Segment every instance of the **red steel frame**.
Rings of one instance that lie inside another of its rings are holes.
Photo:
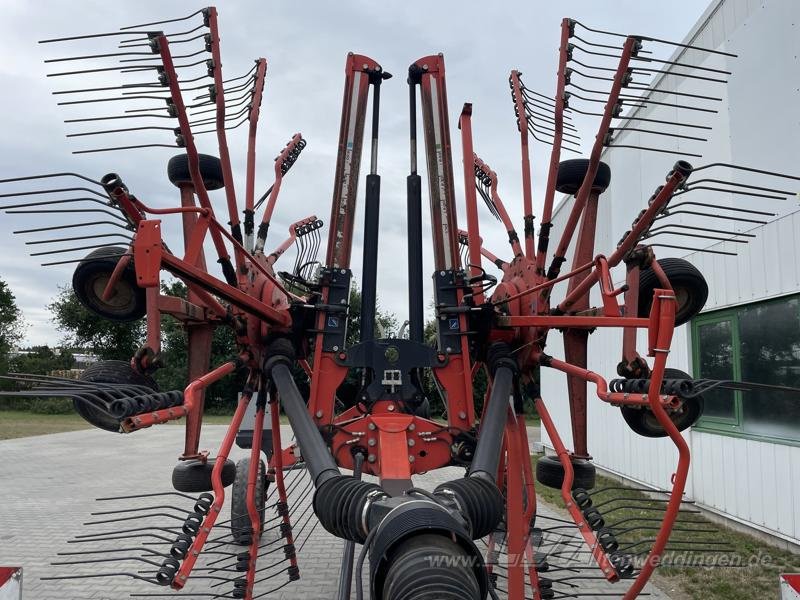
[[[339,466],[353,469],[352,445],[369,445],[371,454],[363,469],[386,482],[410,482],[412,476],[450,464],[454,432],[468,432],[475,424],[472,377],[482,365],[468,339],[471,310],[483,305],[494,309],[488,340],[511,342],[524,380],[531,381],[538,365],[567,374],[574,449],[566,449],[541,397],[533,400],[566,474],[561,492],[566,507],[607,580],[616,581],[618,574],[572,499],[573,457],[589,458],[586,437],[587,383],[593,382],[599,399],[613,404],[646,406],[651,409],[679,451],[678,466],[664,520],[645,564],[625,598],[634,598],[642,589],[662,553],[680,506],[689,466],[689,448],[667,414],[680,400],[660,392],[674,327],[675,297],[664,274],[653,264],[663,288],[656,291],[649,319],[631,316],[637,303],[638,267],[629,268],[627,288],[614,289],[610,271],[635,249],[636,243],[687,176],[676,168],[612,256],[595,255],[594,242],[598,195],[592,190],[601,152],[637,40],[626,38],[587,169],[547,274],[544,269],[563,131],[567,54],[572,22],[563,20],[553,142],[538,250],[534,249],[528,131],[518,70],[511,73],[520,133],[525,234],[524,253],[497,190],[497,175],[473,153],[472,105],[465,104],[459,119],[464,173],[469,265],[461,264],[443,55],[427,55],[414,63],[418,71],[428,168],[435,271],[453,274],[456,290],[456,308],[461,345],[439,349],[433,373],[446,392],[448,426],[404,412],[391,400],[377,400],[366,414],[358,406],[336,415],[335,393],[347,375],[345,348],[324,348],[326,310],[318,310],[312,368],[301,362],[312,379],[308,410],[319,427],[332,427],[331,451]],[[129,194],[121,182],[108,192],[137,228],[132,248],[138,283],[147,290],[147,346],[133,361],[135,369],[151,369],[160,349],[159,314],[167,312],[185,321],[189,332],[189,383],[181,406],[130,417],[121,426],[128,432],[186,416],[187,422],[183,459],[207,459],[199,449],[204,393],[207,386],[240,368],[250,369],[250,380],[218,452],[212,475],[214,502],[172,585],[179,590],[185,585],[226,498],[220,475],[255,385],[260,385],[265,335],[291,331],[290,302],[307,300],[288,291],[275,276],[273,265],[293,241],[295,227],[317,220],[314,215],[291,226],[289,239],[270,255],[263,254],[266,226],[251,253],[249,241],[242,240],[225,129],[225,107],[216,8],[208,14],[216,96],[216,128],[232,233],[217,220],[199,170],[199,159],[166,35],[155,37],[189,161],[192,183],[180,186],[181,207],[155,210]],[[363,135],[371,74],[381,68],[372,58],[350,53],[347,58],[340,135],[325,269],[330,273],[349,274]],[[524,419],[509,405],[499,478],[505,488],[509,555],[508,573],[509,597],[514,600],[525,598],[525,577],[537,600],[541,598],[529,530],[536,511],[535,491]],[[647,329],[653,363],[648,394],[611,393],[604,378],[586,369],[589,331],[599,327],[623,327],[625,362],[640,358],[635,348],[636,329]],[[506,264],[482,247],[474,178],[476,165],[491,176],[491,198],[508,233],[515,259]],[[254,496],[266,409],[261,405],[256,413],[246,504],[253,529],[245,598],[252,598],[259,543],[259,516]],[[248,139],[245,212],[254,210],[255,138],[267,63],[258,59]],[[238,358],[209,371],[210,347],[214,326],[246,322],[236,333],[241,352]],[[271,411],[274,456],[269,467],[284,501],[283,468],[295,460],[282,446],[277,404]],[[184,257],[174,256],[163,243],[159,216],[179,215],[184,228]],[[224,281],[208,273],[202,244],[208,234],[223,268],[233,247],[237,281]],[[268,226],[282,185],[281,165],[303,139],[297,133],[275,161],[275,181],[261,223]],[[502,266],[504,278],[490,299],[484,296],[481,255]],[[161,270],[167,270],[188,285],[187,301],[159,294]],[[565,362],[543,353],[548,332],[554,328],[565,330]],[[571,272],[560,276],[560,266],[577,228],[578,234]],[[566,298],[551,310],[550,295],[554,284],[569,281]],[[131,257],[121,259],[103,295],[109,295]],[[590,310],[589,292],[598,283],[604,306]],[[320,303],[325,308],[331,296],[331,285],[323,278]],[[624,311],[617,298],[625,292]]]

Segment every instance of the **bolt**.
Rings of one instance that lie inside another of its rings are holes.
[[[374,438],[368,440],[368,444],[370,447],[374,447],[376,444],[377,443],[375,439]]]
[[[316,418],[322,418],[323,414],[324,413],[320,410],[318,410],[315,414]]]
[[[375,431],[376,427],[375,423],[371,422],[368,425],[368,429]]]
[[[466,419],[466,413],[462,411],[458,414],[459,418],[463,420]]]
[[[408,429],[409,431],[413,431],[417,428],[416,427],[414,423],[410,423],[412,424],[409,424]]]
[[[445,276],[446,274],[446,272],[444,271],[440,271],[440,276]]]
[[[413,439],[408,439],[408,445],[409,447],[413,447],[415,444],[415,440]]]
[[[376,456],[372,454],[369,454],[368,457],[368,462],[371,463],[372,463],[376,462]]]
[[[446,347],[446,349],[445,349],[447,353],[451,353],[452,352],[452,348],[450,347]]]
[[[345,269],[341,269],[340,272],[340,273],[344,275],[345,273],[346,275],[346,271]]]
[[[333,349],[334,352],[337,352],[339,349],[338,345],[334,345],[332,349]]]
[[[391,413],[392,412],[395,410],[395,406],[393,404],[389,404],[388,409]]]
[[[412,463],[415,461],[415,457],[413,455],[409,455],[408,458],[409,462]]]

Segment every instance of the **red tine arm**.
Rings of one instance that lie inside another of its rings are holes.
[[[496,265],[497,267],[502,269],[508,263],[498,257],[490,251],[483,247],[483,242],[482,238],[478,238],[478,242],[480,250],[480,254]],[[467,232],[463,230],[458,230],[459,238],[469,246],[469,240]]]
[[[515,108],[518,118],[518,129],[520,133],[524,217],[525,251],[527,257],[531,260],[536,260],[536,254],[534,248],[533,212],[531,182],[531,172],[529,150],[529,136],[521,83],[519,79],[520,72],[514,69],[511,73],[510,80],[515,100]],[[564,120],[556,118],[556,138],[553,145],[554,151],[557,143],[560,151],[561,129],[560,125]]]
[[[179,123],[181,134],[189,160],[189,168],[195,192],[202,207],[209,210],[213,217],[213,209],[199,169],[199,158],[191,130],[173,62],[166,36],[160,35],[157,39],[160,54],[167,78],[172,100],[175,106],[176,114]],[[221,262],[230,266],[230,258],[221,234],[212,229],[211,234],[216,251]],[[232,281],[228,281],[231,285],[235,284],[235,273]],[[227,273],[225,279],[230,279]]]
[[[245,210],[252,213],[254,209],[255,179],[256,143],[257,129],[260,113],[260,106],[263,95],[263,91],[267,67],[267,61],[263,58],[257,59],[256,75],[255,73],[256,81],[253,93],[252,104],[249,114],[249,124],[247,158],[246,177],[246,187]]]
[[[505,227],[509,237],[509,242],[515,257],[522,256],[522,249],[520,245],[518,236],[511,220],[497,191],[498,180],[497,175],[490,167],[475,154],[474,157],[475,165],[488,174],[491,180],[491,198]]]
[[[474,156],[471,125],[472,105],[465,102],[459,120],[459,129],[461,130],[466,211],[467,217],[467,228],[469,259],[469,270],[471,277],[478,277],[482,276],[481,259],[481,249],[482,245],[479,230],[478,212],[476,190],[474,183]],[[474,293],[475,304],[483,304],[484,298],[482,287],[478,286]]]
[[[561,37],[559,53],[559,64],[554,116],[555,120],[554,129],[554,138],[552,146],[545,195],[536,261],[536,272],[541,275],[545,274],[545,265],[551,225],[556,183],[563,136],[563,127],[565,104],[566,70],[568,46],[571,33],[571,24],[569,19],[564,18],[561,25]]]
[[[608,265],[611,269],[616,266],[634,246],[641,235],[651,226],[653,221],[664,208],[671,198],[676,188],[686,180],[689,171],[676,168],[670,173],[666,182],[646,210],[638,220],[631,231],[627,234],[614,253],[608,259]],[[569,310],[576,301],[585,295],[588,291],[598,280],[601,274],[598,270],[594,270],[578,285],[572,290],[558,306],[558,309],[565,312]]]
[[[263,253],[264,248],[269,227],[281,186],[284,173],[283,174],[282,166],[284,162],[302,140],[302,135],[296,132],[286,146],[275,160],[274,172],[275,176],[275,181],[271,190],[260,226],[258,232],[253,254]]]
[[[236,239],[241,243],[242,237],[232,169],[226,134],[226,110],[219,37],[216,7],[211,6],[208,12],[208,25],[211,37],[211,52],[213,64],[213,73],[216,109],[216,133],[225,186],[224,185],[229,216],[231,231]],[[244,258],[241,252],[234,252],[237,271],[241,266]]]
[[[317,220],[316,214],[294,223],[289,227],[289,237],[268,256],[267,260],[269,264],[274,264],[282,255],[293,244],[297,238],[297,230],[298,228],[313,222]]]
[[[612,87],[608,97],[589,160],[587,171],[582,184],[576,195],[574,203],[558,245],[555,251],[547,276],[551,278],[558,276],[568,247],[571,241],[580,217],[589,197],[599,165],[600,157],[615,109],[617,109],[619,95],[628,72],[628,66],[637,41],[633,37],[628,37],[624,44]]]

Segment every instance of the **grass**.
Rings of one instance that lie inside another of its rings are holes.
[[[671,540],[674,545],[676,540],[701,539],[724,543],[723,552],[693,553],[707,564],[716,557],[720,560],[725,556],[743,566],[660,567],[656,572],[653,582],[675,600],[751,600],[755,598],[776,598],[778,594],[778,578],[780,573],[800,572],[800,555],[776,548],[751,536],[729,529],[698,514],[680,515],[676,528],[693,528],[693,532],[674,531]],[[627,507],[631,504],[640,507],[665,505],[653,501],[652,497],[599,474],[595,489],[627,487],[598,492],[592,495],[593,504],[603,513],[608,524],[628,519],[661,518],[663,513]],[[557,508],[564,509],[560,491],[539,485],[536,492],[540,500]],[[655,531],[633,531],[620,538],[620,545],[653,538]],[[684,552],[664,555],[664,562],[685,560]],[[651,544],[643,543],[637,550],[649,550]],[[698,533],[702,529],[714,529],[714,533]],[[634,501],[621,503],[619,499],[623,496]],[[613,508],[623,505],[627,506],[608,513]],[[533,457],[534,468],[539,457]],[[656,527],[661,523],[650,523]],[[603,507],[599,505],[611,501]]]
[[[10,439],[55,433],[87,429],[92,427],[77,414],[55,415],[44,415],[23,411],[5,410],[0,412],[0,440]]]

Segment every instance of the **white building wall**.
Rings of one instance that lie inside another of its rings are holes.
[[[793,0],[715,0],[684,42],[739,54],[737,60],[707,55],[700,64],[698,52],[676,53],[674,60],[734,71],[727,86],[704,84],[667,75],[658,81],[659,88],[720,96],[719,114],[708,115],[667,107],[649,107],[637,113],[646,117],[713,125],[705,145],[628,132],[617,137],[618,144],[649,145],[704,154],[688,160],[696,166],[713,162],[728,162],[790,173],[800,173],[800,27],[800,3]],[[686,493],[703,506],[796,543],[800,543],[800,447],[762,442],[690,430],[684,433],[694,457]],[[733,222],[704,222],[702,217],[681,214],[682,222],[756,234],[748,245],[725,242],[712,248],[738,252],[732,257],[655,247],[657,257],[682,256],[696,265],[708,280],[710,293],[705,311],[800,292],[800,207],[798,197],[782,202],[737,198],[738,206],[778,213],[766,226]],[[641,438],[629,430],[617,409],[599,401],[590,385],[588,448],[599,466],[650,486],[668,490],[678,455],[671,441]],[[609,254],[674,162],[674,156],[621,148],[608,150],[602,159],[612,167],[612,185],[600,199],[596,251]],[[542,368],[542,395],[568,447],[572,444],[565,375]],[[590,337],[589,368],[609,379],[614,378],[621,351],[621,330],[598,330]],[[677,328],[668,365],[692,373],[691,343],[688,325]],[[691,194],[686,199],[728,205],[733,201],[726,193]],[[555,214],[553,236],[557,240],[572,203],[566,198]],[[702,249],[714,243],[696,238],[671,237],[659,241]],[[560,358],[564,356],[561,336],[555,332],[548,339],[547,353]],[[753,182],[753,178],[717,170],[715,178]],[[624,280],[624,267],[613,272],[618,285]],[[639,352],[646,352],[646,334],[640,333]],[[554,290],[554,302],[563,297],[563,284]],[[778,186],[798,190],[796,181]],[[600,303],[599,294],[594,294],[593,306]],[[694,136],[697,132],[685,128],[682,132]],[[551,445],[543,431],[544,445]]]

